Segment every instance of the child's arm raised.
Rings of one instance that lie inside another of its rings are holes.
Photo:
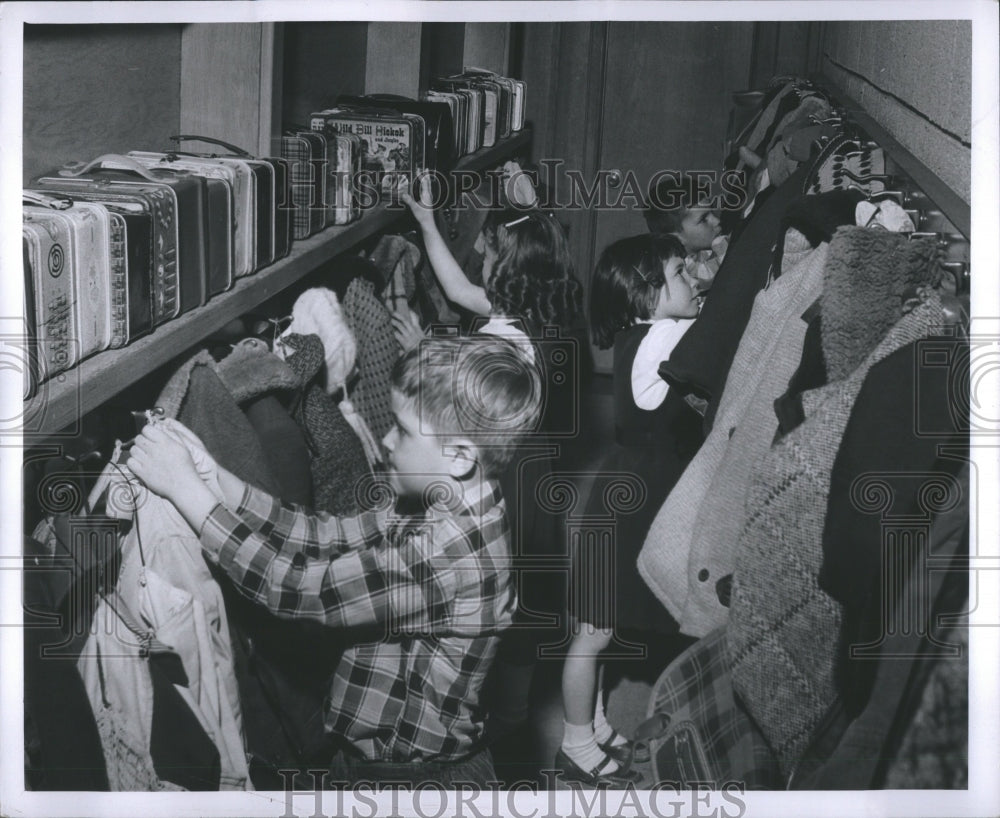
[[[434,220],[428,178],[422,178],[420,188],[421,202],[416,202],[410,194],[405,192],[401,194],[401,200],[409,207],[421,229],[428,258],[432,268],[447,298],[452,302],[470,311],[480,315],[490,315],[491,306],[484,289],[470,282],[461,268],[452,255]]]

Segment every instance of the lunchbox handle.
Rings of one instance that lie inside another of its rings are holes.
[[[26,202],[33,205],[44,206],[52,209],[63,210],[73,207],[74,202],[72,198],[66,195],[45,193],[39,191],[29,190],[22,190],[22,203]]]
[[[198,135],[190,135],[182,134],[169,137],[171,141],[179,143],[185,141],[199,141],[215,145],[222,147],[241,158],[250,159],[254,158],[249,152],[227,142],[214,138]]]
[[[157,176],[133,158],[125,155],[115,154],[104,154],[86,163],[80,161],[68,163],[58,171],[59,175],[65,177],[79,177],[97,168],[108,169],[126,170],[135,173],[148,180],[160,183],[164,181],[162,177]],[[175,174],[182,172],[175,169],[171,172]]]
[[[369,99],[377,101],[398,102],[418,102],[415,99],[402,95],[387,93],[373,93],[364,95],[364,99]]]
[[[358,113],[377,116],[386,116],[399,117],[401,112],[392,108],[372,107],[363,105],[339,104],[337,110],[349,113]]]

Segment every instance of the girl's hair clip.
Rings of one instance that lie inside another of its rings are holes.
[[[643,273],[641,269],[636,265],[632,265],[633,271],[648,285],[650,282],[650,275]]]
[[[513,226],[528,220],[530,217],[530,213],[520,217],[502,224],[503,227],[508,229]]]

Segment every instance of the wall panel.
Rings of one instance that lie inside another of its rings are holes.
[[[68,161],[92,159],[100,154],[134,149],[157,150],[166,146],[168,137],[178,132],[180,120],[181,25],[160,25],[24,26],[24,157],[23,176],[25,182]]]

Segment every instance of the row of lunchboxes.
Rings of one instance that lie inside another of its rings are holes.
[[[375,191],[387,191],[400,178],[425,168],[448,172],[461,157],[491,146],[525,128],[525,82],[475,69],[468,69],[462,74],[435,80],[419,101],[389,94],[338,97],[334,107],[311,113],[309,129],[325,136],[332,147],[334,141],[349,142],[334,150],[328,164],[334,179],[351,179],[354,190],[341,192],[346,203],[352,196],[361,203],[355,210],[363,210]]]
[[[37,179],[23,193],[23,249],[25,273],[25,315],[36,358],[28,389],[98,351],[119,348],[229,289],[236,279],[253,274],[291,252],[295,212],[290,208],[292,165],[285,159],[136,151],[126,155],[104,155],[88,163],[74,163]]]
[[[352,223],[400,179],[426,168],[447,171],[460,157],[524,128],[524,84],[481,71],[437,81],[421,102],[385,96],[339,98],[337,107],[312,114],[309,128],[291,128],[281,136],[281,157],[258,159],[227,143],[201,136],[174,136],[177,143],[192,140],[218,145],[226,153],[194,154],[179,150],[107,155],[39,177],[24,194],[25,313],[38,361],[29,388],[95,353],[125,345],[230,288],[234,280],[253,273],[288,254],[293,243],[329,226]]]
[[[460,74],[435,79],[423,99],[427,101],[439,101],[448,104],[455,125],[454,136],[457,158],[485,147],[492,147],[498,139],[506,138],[523,129],[525,122],[525,82],[480,69],[467,68]]]

